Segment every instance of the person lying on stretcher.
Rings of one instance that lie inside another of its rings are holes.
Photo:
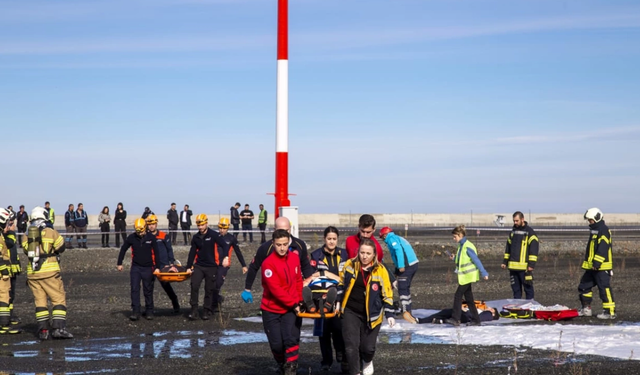
[[[330,313],[334,311],[337,294],[337,289],[338,281],[334,280],[328,276],[319,276],[310,280],[306,281],[302,291],[303,296],[304,310],[306,313],[315,314],[315,313],[322,314]]]

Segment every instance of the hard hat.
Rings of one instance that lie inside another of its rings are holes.
[[[224,217],[219,220],[218,227],[221,228],[228,229],[230,226],[230,222],[228,218],[224,218]]]
[[[139,218],[135,220],[134,227],[136,231],[136,232],[141,233],[145,231],[147,226],[145,219]]]
[[[208,218],[206,214],[198,214],[196,218],[196,225],[208,224]]]
[[[150,224],[157,224],[158,222],[157,216],[153,214],[147,217],[146,220],[147,225]]]
[[[585,214],[584,213],[584,218],[585,220],[589,220],[589,219],[593,220],[597,223],[603,219],[603,214],[601,210],[597,208],[594,207],[587,210]]]
[[[7,222],[11,220],[11,212],[6,209],[2,208],[0,208],[0,226],[5,226]]]
[[[383,236],[383,235],[387,234],[393,231],[390,227],[384,227],[380,229],[379,236],[381,239]]]
[[[32,221],[40,219],[43,220],[47,221],[49,220],[49,216],[45,208],[41,207],[42,206],[38,206],[33,209],[32,209],[30,217]]]

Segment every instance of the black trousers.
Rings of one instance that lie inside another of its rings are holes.
[[[101,234],[102,246],[108,245],[109,243],[109,239],[110,225],[109,223],[105,223],[100,226],[100,227],[102,235]]]
[[[18,232],[21,233],[26,233],[27,229],[27,226],[17,226]],[[18,241],[16,245],[17,247],[22,248],[22,235],[18,235],[17,238]]]
[[[163,289],[167,295],[170,299],[174,308],[177,308],[179,305],[178,297],[172,287],[170,282],[160,282],[160,284]]]
[[[116,245],[116,247],[120,247],[120,238],[121,236],[123,243],[126,239],[126,222],[123,220],[117,220],[114,222]]]
[[[243,240],[246,241],[247,235],[249,232],[250,242],[253,242],[253,232],[251,232],[252,228],[252,225],[250,224],[242,224],[243,236]]]
[[[510,271],[510,279],[511,285],[513,292],[514,299],[522,299],[522,289],[524,289],[526,299],[534,299],[534,289],[533,285],[529,285],[524,283],[525,279],[525,271]]]
[[[234,232],[233,234],[236,238],[237,239],[238,237],[239,223],[235,223],[231,224],[233,225]]]
[[[185,223],[181,223],[181,229],[183,230],[183,234],[185,245],[189,245],[191,241],[191,234],[189,231],[191,226]]]
[[[140,297],[140,286],[142,282],[142,285],[145,302],[145,312],[152,312],[154,308],[153,296],[154,284],[156,278],[153,274],[153,267],[143,267],[133,264],[132,263],[130,272],[131,292],[131,307],[133,312],[141,312]]]
[[[172,245],[176,245],[177,237],[178,224],[171,224],[170,222],[168,227],[170,232],[171,237]]]
[[[261,244],[265,242],[266,242],[266,228],[267,224],[265,223],[259,223],[258,225],[261,232]]]
[[[418,263],[414,264],[415,265],[406,266],[404,272],[397,272],[398,289],[402,312],[406,311],[411,312],[412,310],[412,306],[411,293],[410,289],[412,280],[418,268]]]
[[[328,319],[324,319],[323,326],[323,335],[319,337],[319,340],[322,358],[321,365],[326,365],[331,366],[333,362],[333,351],[335,348],[336,358],[336,362],[341,363],[346,360],[345,353],[345,345],[342,330],[342,320],[338,317]],[[332,348],[332,339],[333,341],[333,349]]]
[[[381,327],[381,323],[373,329],[370,329],[366,316],[354,312],[347,307],[342,317],[342,332],[344,340],[346,357],[349,367],[349,371],[351,375],[359,374],[361,369],[361,361],[368,362],[372,361],[375,353],[377,337]]]
[[[452,312],[452,319],[459,321],[461,320],[462,308],[462,297],[464,296],[465,301],[467,301],[469,307],[469,311],[471,314],[471,318],[473,322],[480,322],[479,314],[475,305],[474,300],[472,289],[472,283],[463,285],[459,285],[454,296],[454,300]]]
[[[262,310],[262,317],[264,330],[267,336],[270,348],[277,363],[281,364],[285,362],[294,362],[298,360],[299,345],[300,339],[300,331],[302,322],[302,318],[298,317],[293,310],[287,312],[283,314],[279,314]]]
[[[210,309],[211,311],[215,311],[219,306],[220,301],[219,300],[219,294],[222,287],[225,281],[226,276],[229,269],[229,267],[225,267],[219,266],[217,268],[216,279],[215,281],[216,287],[213,293],[212,302]]]
[[[615,304],[612,291],[610,285],[610,276],[609,271],[603,271],[587,270],[582,277],[578,288],[580,295],[580,300],[583,306],[590,306],[593,298],[592,288],[596,286],[598,287],[600,298],[603,304],[603,309],[607,311],[612,315],[615,313]]]
[[[193,271],[191,278],[191,294],[190,303],[192,307],[197,307],[199,298],[199,289],[203,279],[205,282],[205,292],[203,304],[204,308],[210,312],[211,312],[212,302],[216,287],[216,276],[218,267],[206,267],[195,265]]]

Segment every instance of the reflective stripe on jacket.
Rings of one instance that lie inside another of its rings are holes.
[[[394,263],[397,268],[404,268],[418,263],[418,259],[414,250],[407,240],[397,235],[393,232],[389,232],[385,238],[384,241],[387,245],[390,251]]]
[[[586,270],[590,270],[594,269],[603,271],[607,270],[611,270],[613,265],[612,260],[612,244],[611,233],[609,229],[603,221],[589,225],[591,229],[589,241],[586,249],[585,258],[582,264],[582,268]]]
[[[41,266],[38,271],[34,271],[31,260],[27,264],[27,277],[30,279],[38,279],[47,278],[60,271],[60,267],[55,252],[59,249],[64,246],[64,239],[57,230],[47,227],[41,230],[41,238],[42,246],[40,250]],[[25,254],[28,252],[29,240],[27,235],[24,235],[22,244]]]
[[[456,272],[458,275],[458,281],[460,285],[464,285],[478,281],[480,277],[480,271],[472,261],[471,257],[467,254],[467,250],[471,250],[472,252],[478,254],[474,244],[467,240],[465,240],[459,244],[456,255],[454,260],[456,264]]]
[[[504,257],[504,263],[509,270],[520,271],[526,271],[528,267],[534,268],[538,258],[539,244],[538,238],[533,229],[525,222],[525,227],[514,227],[511,232],[506,245]]]

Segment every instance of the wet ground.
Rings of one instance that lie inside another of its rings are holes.
[[[152,321],[128,321],[130,306],[128,271],[120,273],[115,270],[117,250],[96,248],[85,250],[73,250],[64,254],[62,265],[68,303],[68,328],[75,336],[75,340],[39,342],[36,338],[33,299],[22,275],[18,282],[16,310],[23,321],[24,334],[0,336],[0,370],[9,373],[67,373],[180,374],[189,373],[246,374],[272,374],[275,366],[259,323],[243,321],[235,318],[257,316],[261,286],[258,280],[254,286],[254,304],[244,304],[239,297],[245,282],[237,263],[230,270],[223,292],[225,299],[223,313],[208,321],[191,321],[187,319],[189,292],[189,282],[172,284],[180,296],[183,308],[180,315],[173,315],[169,300],[157,283],[155,292],[156,318]],[[569,353],[508,346],[470,346],[443,344],[436,338],[408,333],[389,333],[380,334],[375,360],[376,374],[394,373],[465,374],[608,374],[625,371],[626,375],[640,373],[640,361],[619,360],[597,356],[580,356]],[[539,265],[536,270],[536,300],[543,304],[563,304],[577,308],[577,285],[582,272],[579,267],[584,242],[543,242]],[[412,286],[414,307],[436,309],[450,307],[456,283],[452,265],[440,254],[445,248],[453,250],[449,243],[430,243],[415,246],[421,259],[420,268]],[[613,289],[618,308],[619,320],[640,322],[640,300],[636,298],[640,273],[639,244],[618,242],[616,248]],[[511,297],[507,271],[500,270],[502,243],[479,243],[481,258],[490,275],[490,280],[473,287],[477,299],[494,300]],[[311,326],[305,324],[301,347],[299,374],[320,374],[320,354],[316,338],[311,336]],[[250,259],[258,245],[251,244],[242,248],[246,258]],[[580,318],[580,324],[606,324],[594,318]],[[186,261],[186,247],[177,247],[176,254],[178,259]],[[593,307],[600,306],[596,295]]]

